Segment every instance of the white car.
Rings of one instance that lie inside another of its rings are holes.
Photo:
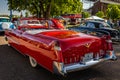
[[[0,17],[0,32],[4,32],[5,30],[14,29],[16,28],[12,22],[9,21],[11,20],[7,17]]]

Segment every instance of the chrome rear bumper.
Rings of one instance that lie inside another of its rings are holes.
[[[68,65],[64,65],[63,63],[54,62],[53,65],[54,73],[64,75],[70,72],[72,72],[85,69],[95,65],[101,62],[108,60],[117,60],[117,58],[114,53],[114,51],[111,51],[112,54],[110,55],[106,55],[104,58],[96,60],[91,60],[87,62],[83,63],[76,63]]]
[[[96,60],[97,61],[91,60],[91,61],[84,63],[86,64],[78,63],[77,63],[73,65],[65,66],[64,69],[64,73],[72,72],[75,71],[82,70],[97,64],[102,61],[104,60],[98,60],[100,61]]]

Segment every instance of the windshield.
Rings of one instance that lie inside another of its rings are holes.
[[[104,23],[102,24],[106,27],[111,28],[111,27],[108,23]]]
[[[5,18],[0,18],[0,22],[10,22],[10,20]]]
[[[28,24],[40,24],[39,20],[28,20]]]
[[[26,25],[27,24],[28,25],[30,24],[33,25],[31,24],[36,25],[41,25],[41,24],[39,20],[21,20],[20,23],[20,25]]]

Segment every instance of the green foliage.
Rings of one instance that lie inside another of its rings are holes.
[[[117,5],[109,5],[107,11],[107,17],[113,19],[114,20],[120,17],[120,10]]]
[[[47,18],[54,15],[59,15],[67,13],[81,13],[82,9],[82,2],[81,4],[80,0],[8,0],[8,5],[9,9],[11,9],[15,11],[28,10],[31,14],[36,15],[39,17],[45,17]]]
[[[104,12],[102,11],[100,11],[96,13],[96,16],[103,18],[104,16]]]
[[[8,0],[8,7],[10,11],[10,9],[18,11],[25,10],[27,3],[26,5],[27,1],[28,0]]]
[[[90,17],[90,13],[88,12],[82,12],[82,16],[83,18],[87,18]]]
[[[28,17],[29,16],[27,11],[26,13],[25,11],[25,17]]]
[[[81,13],[82,9],[82,2],[81,4],[80,0],[65,0],[61,2],[61,0],[55,0],[58,1],[53,4],[55,5],[52,5],[51,13],[53,17],[53,15],[59,15],[67,13],[72,13],[70,14],[75,13]]]

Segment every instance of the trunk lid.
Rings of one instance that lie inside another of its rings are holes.
[[[66,30],[62,30],[60,31],[55,31],[41,32],[41,34],[48,36],[50,36],[54,38],[59,42],[59,46],[60,46],[63,59],[64,63],[65,64],[69,64],[73,63],[82,62],[84,59],[84,61],[88,61],[94,58],[96,58],[96,56],[103,56],[100,53],[101,48],[102,50],[102,42],[100,38],[88,35],[81,33],[76,32],[74,31]]]
[[[85,34],[81,34],[81,37],[77,37],[73,39],[69,40],[71,39],[67,40],[65,40],[60,42],[61,44],[61,48],[64,60],[64,63],[67,64],[81,62],[83,61],[83,57],[85,61],[88,61],[94,58],[95,59],[97,55],[98,55],[102,57],[101,53],[100,55],[100,51],[102,48],[101,39],[96,37],[84,35]]]

